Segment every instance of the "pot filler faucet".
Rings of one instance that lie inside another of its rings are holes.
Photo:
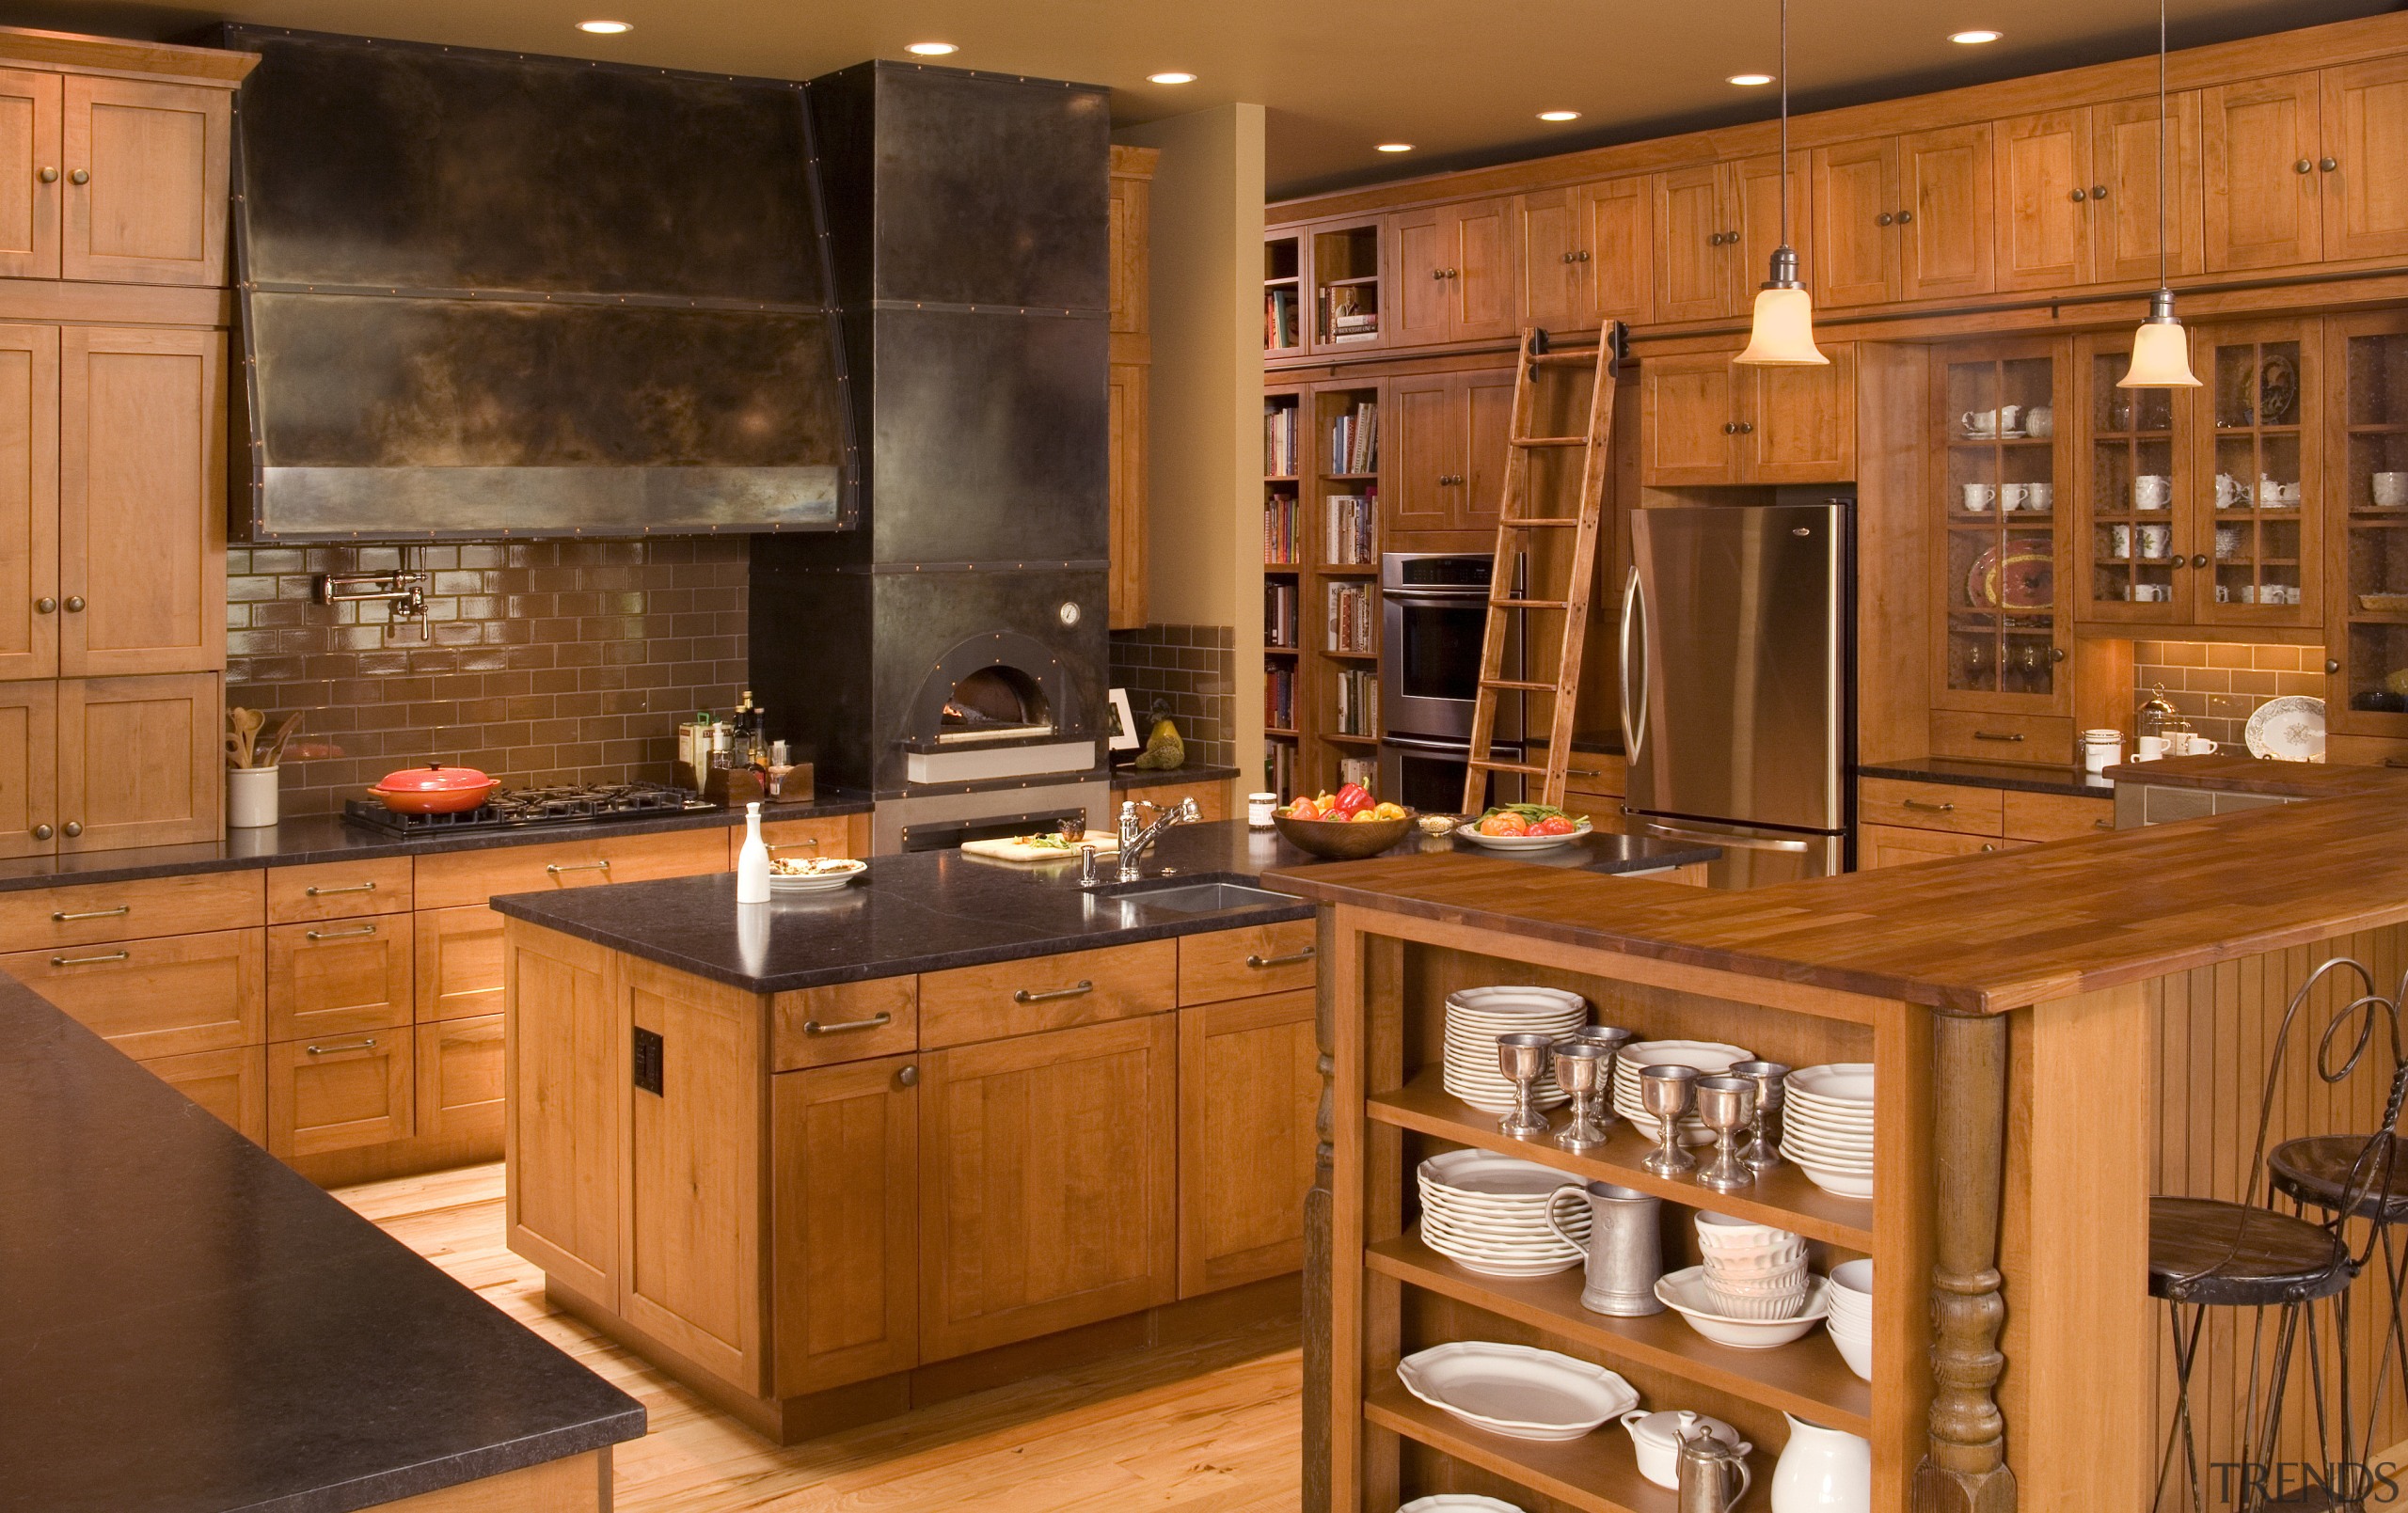
[[[1125,884],[1140,880],[1142,857],[1170,827],[1200,821],[1201,815],[1192,796],[1169,808],[1135,800],[1123,800],[1118,816],[1119,857],[1117,881]],[[1092,888],[1101,881],[1096,873],[1096,852],[1092,846],[1084,847],[1080,886]],[[1149,825],[1140,827],[1137,812],[1140,806],[1156,811],[1157,818]]]

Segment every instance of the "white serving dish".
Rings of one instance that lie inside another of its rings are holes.
[[[1807,1299],[1798,1314],[1780,1320],[1739,1319],[1716,1312],[1708,1300],[1702,1268],[1691,1267],[1659,1277],[1655,1287],[1656,1297],[1669,1307],[1681,1314],[1693,1329],[1708,1339],[1735,1348],[1761,1349],[1785,1345],[1802,1337],[1826,1316],[1828,1284],[1822,1278],[1811,1278]]]
[[[1869,1108],[1875,1095],[1874,1067],[1872,1064],[1828,1064],[1792,1070],[1786,1078],[1787,1088],[1810,1101],[1860,1105]]]
[[[1510,1438],[1558,1442],[1576,1440],[1638,1405],[1638,1393],[1617,1373],[1556,1352],[1497,1342],[1463,1341],[1444,1344],[1404,1358],[1396,1367],[1400,1381],[1418,1398],[1469,1424]]]
[[[1874,1196],[1873,1180],[1869,1173],[1844,1172],[1801,1159],[1790,1154],[1789,1158],[1802,1170],[1815,1186],[1835,1196],[1869,1200]]]
[[[1836,1145],[1793,1134],[1782,1142],[1784,1155],[1794,1150],[1797,1154],[1791,1158],[1839,1170],[1860,1168],[1869,1171],[1877,1164],[1872,1145]]]
[[[1402,1505],[1397,1513],[1525,1513],[1519,1506],[1493,1498],[1476,1494],[1446,1493],[1422,1497]]]
[[[2325,704],[2320,698],[2293,695],[2273,699],[2258,708],[2248,719],[2244,733],[2246,747],[2252,755],[2263,759],[2308,762],[2322,761],[2325,748]]]
[[[848,886],[867,870],[865,862],[848,859],[828,859],[816,862],[815,872],[808,875],[790,875],[772,872],[768,882],[772,893],[805,893],[830,891]]]
[[[1477,817],[1470,817],[1451,833],[1457,837],[1477,845],[1506,852],[1541,850],[1575,842],[1592,833],[1593,826],[1586,817],[1578,820],[1576,829],[1567,834],[1545,836],[1498,836],[1481,834],[1476,828]]]
[[[1537,1000],[1584,1013],[1588,1002],[1582,995],[1568,990],[1534,985],[1491,985],[1456,990],[1448,995],[1447,1001],[1450,1006],[1484,1007],[1496,1001]]]
[[[1677,1488],[1678,1439],[1696,1426],[1703,1426],[1738,1447],[1744,1455],[1753,1448],[1725,1421],[1686,1411],[1663,1411],[1652,1412],[1634,1411],[1621,1416],[1620,1423],[1630,1435],[1639,1470],[1648,1481],[1671,1490]]]

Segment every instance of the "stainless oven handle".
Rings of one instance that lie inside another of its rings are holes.
[[[1467,741],[1412,736],[1389,733],[1381,735],[1381,745],[1410,752],[1467,761],[1469,756],[1469,745]]]
[[[1634,680],[1632,671],[1633,626],[1635,620],[1643,634],[1645,628],[1639,566],[1633,564],[1627,576],[1620,634],[1620,721],[1627,762],[1635,764],[1639,757],[1644,724],[1645,701],[1642,692],[1636,721],[1633,715]]]
[[[1733,834],[1715,830],[1691,829],[1650,819],[1644,822],[1646,829],[1652,833],[1712,844],[1794,854],[1806,854],[1812,849],[1811,843],[1801,840],[1779,840]]]

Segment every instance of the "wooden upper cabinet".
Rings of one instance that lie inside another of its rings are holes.
[[[224,666],[225,624],[220,601],[225,568],[223,333],[70,327],[62,336],[59,482],[59,670],[68,677],[207,670]]]
[[[2153,98],[2097,105],[2088,111],[2091,134],[2090,198],[2086,206],[2092,246],[2092,276],[2101,282],[2150,280],[2159,276],[2159,102]],[[2203,270],[2201,214],[2203,202],[2199,92],[2187,91],[2168,99],[2165,116],[2165,177],[2168,197],[2164,218],[2169,241],[2167,266],[2172,274],[2195,274]]]
[[[1725,244],[1733,265],[1732,314],[1751,314],[1755,295],[1768,274],[1770,259],[1783,240],[1782,190],[1784,181],[1779,153],[1742,160],[1729,165],[1731,193],[1736,214],[1736,239]],[[1811,155],[1794,151],[1786,181],[1788,200],[1787,231],[1790,245],[1804,254],[1811,228]]]
[[[1500,499],[1511,419],[1513,370],[1509,369],[1399,377],[1388,381],[1381,421],[1387,459],[1383,486],[1389,513],[1386,528],[1392,537],[1493,530]]]
[[[222,693],[217,674],[201,674],[66,680],[57,685],[58,849],[70,852],[215,841],[220,837],[223,804]]]
[[[1900,200],[1897,209],[1900,280],[1899,298],[1909,300],[1985,294],[1995,290],[1992,227],[1994,215],[1991,127],[1984,123],[1909,134],[1900,139],[1898,152]]]
[[[224,281],[228,204],[227,195],[231,95],[227,89],[71,74],[65,79],[62,163],[66,177],[59,271],[67,278],[150,284],[214,285]]]
[[[2022,117],[1996,123],[1993,131],[1998,287],[2006,292],[2055,288],[2093,282],[2094,251],[2090,231],[2092,140],[2086,110],[2071,109]]]
[[[1150,352],[1149,277],[1150,180],[1160,150],[1117,146],[1112,149],[1109,185],[1109,279],[1111,363],[1108,386],[1109,625],[1114,629],[1142,627],[1148,621],[1147,504]]]
[[[1510,445],[1514,373],[1510,368],[1460,374],[1468,463],[1466,485],[1456,492],[1454,513],[1449,528],[1455,530],[1494,531],[1500,510]]]
[[[1556,330],[1568,330],[1581,326],[1593,254],[1583,244],[1575,201],[1578,190],[1558,189],[1516,197],[1514,207],[1518,233],[1519,278],[1519,314],[1522,323]]]
[[[1827,367],[1765,367],[1745,370],[1743,402],[1742,471],[1747,481],[1757,483],[1826,482],[1852,480],[1856,475],[1855,344],[1822,342],[1830,362]]]
[[[2321,81],[2317,73],[2305,72],[2211,87],[2202,94],[2202,152],[2205,168],[2205,265],[2211,272],[2286,266],[2316,261],[2323,255],[2317,162],[2321,149]]]
[[[56,848],[56,685],[46,680],[0,684],[0,859],[52,854]]]
[[[1894,139],[1883,138],[1815,149],[1813,155],[1814,254],[1808,275],[1820,305],[1838,307],[1883,303],[1895,299],[1899,282],[1898,243],[1894,231],[1897,193],[1897,148]]]
[[[1389,242],[1395,249],[1391,283],[1396,292],[1395,322],[1387,334],[1389,345],[1422,345],[1512,336],[1517,308],[1513,201],[1501,198],[1405,212],[1389,219]]]
[[[55,326],[0,325],[0,681],[53,676],[57,670],[58,386],[59,331]]]
[[[2321,108],[2322,150],[2318,159],[2323,257],[2336,260],[2408,255],[2408,57],[2395,56],[2324,70]]]
[[[1658,487],[1737,482],[1737,453],[1735,442],[1738,372],[1726,352],[1645,358],[1641,366],[1642,413],[1642,475],[1647,483]]]
[[[1648,178],[1637,176],[1520,197],[1516,202],[1521,266],[1519,323],[1558,330],[1587,329],[1615,319],[1636,325],[1654,319],[1654,197]]]
[[[1115,336],[1146,334],[1150,330],[1149,292],[1149,271],[1150,184],[1161,150],[1157,149],[1115,145],[1111,148],[1108,200],[1110,329]]]
[[[1446,272],[1450,265],[1444,210],[1434,208],[1402,213],[1387,219],[1386,242],[1392,250],[1392,276],[1388,281],[1394,292],[1386,337],[1388,345],[1443,343],[1450,330]]]
[[[0,70],[0,277],[55,277],[58,276],[61,192],[67,187],[60,170],[62,88],[59,74],[25,70]]]
[[[1726,191],[1726,171],[1720,164],[1661,172],[1653,180],[1656,213],[1656,317],[1662,322],[1677,322],[1722,318],[1732,313],[1735,278],[1727,249],[1737,229]]]

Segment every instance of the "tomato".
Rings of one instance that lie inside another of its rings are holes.
[[[1529,833],[1529,826],[1520,815],[1508,812],[1491,815],[1481,820],[1477,827],[1481,833],[1497,836],[1519,836]]]
[[[1529,826],[1528,833],[1534,836],[1551,836],[1571,834],[1576,832],[1577,825],[1569,818],[1561,816],[1551,816]]]
[[[1375,802],[1370,792],[1359,784],[1350,782],[1342,786],[1336,796],[1336,805],[1339,812],[1349,815],[1372,808]]]

